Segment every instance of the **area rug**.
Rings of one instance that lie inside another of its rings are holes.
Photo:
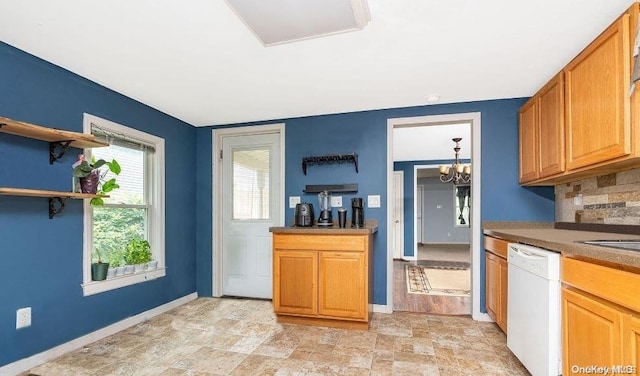
[[[425,268],[448,269],[456,269],[461,270],[470,269],[470,263],[468,262],[455,261],[433,260],[419,260],[414,263]]]
[[[470,296],[470,273],[469,269],[454,269],[428,268],[418,265],[408,265],[405,266],[408,293],[434,295],[459,296]]]

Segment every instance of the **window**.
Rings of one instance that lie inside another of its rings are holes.
[[[115,177],[120,187],[109,193],[110,197],[104,199],[104,206],[92,206],[87,199],[84,205],[84,279],[83,288],[85,296],[165,276],[164,253],[164,140],[158,137],[103,119],[85,113],[84,118],[84,130],[109,143],[109,147],[91,149],[86,151],[86,159],[103,159],[107,161],[116,160],[121,167],[121,172],[117,177],[109,171],[105,178]],[[149,242],[153,260],[158,262],[156,267],[132,272],[133,267],[126,267],[125,253],[127,244],[133,239],[143,239]],[[110,275],[105,281],[91,281],[91,263],[98,259],[99,250],[102,261],[109,262],[113,272],[118,271],[117,275]],[[112,266],[121,266],[117,270]]]
[[[455,186],[454,193],[454,205],[455,209],[454,218],[454,223],[455,227],[470,227],[470,211],[471,203],[470,192],[471,194],[470,186]]]
[[[232,155],[233,177],[232,185],[233,205],[233,220],[255,220],[270,219],[270,185],[269,181],[270,161],[270,148],[255,148],[253,149],[241,149],[233,150]]]

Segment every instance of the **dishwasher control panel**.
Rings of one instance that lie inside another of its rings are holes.
[[[531,246],[517,243],[508,243],[508,261],[509,265],[517,266],[531,273],[549,280],[559,280],[559,276],[560,254],[556,252],[551,251]]]

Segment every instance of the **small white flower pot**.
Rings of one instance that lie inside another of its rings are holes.
[[[107,279],[110,279],[116,276],[116,269],[114,268],[109,268],[107,272]]]
[[[134,264],[135,272],[136,273],[141,272],[145,270],[146,264],[136,264],[135,266]]]
[[[153,260],[147,263],[147,270],[153,270],[157,268],[158,262],[157,260]]]
[[[126,265],[125,268],[124,275],[133,274],[135,269],[134,270],[134,265]]]
[[[125,270],[126,268],[125,266],[115,267],[115,276],[121,276],[125,274]]]

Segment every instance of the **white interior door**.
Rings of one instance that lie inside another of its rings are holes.
[[[281,191],[280,183],[280,134],[263,134],[259,135],[227,136],[223,138],[222,144],[223,158],[222,189],[223,193],[222,248],[222,295],[262,298],[272,298],[272,240],[268,227],[280,224]]]
[[[394,222],[393,229],[393,241],[394,247],[393,251],[394,259],[399,259],[403,257],[404,241],[404,223],[403,219],[404,213],[404,187],[403,180],[404,176],[403,171],[394,171],[393,182],[394,182],[393,195],[394,208],[393,213]]]
[[[416,242],[421,244],[423,241],[423,224],[422,220],[423,216],[423,208],[424,186],[422,185],[416,185],[416,201],[415,216],[416,230],[415,228]]]

